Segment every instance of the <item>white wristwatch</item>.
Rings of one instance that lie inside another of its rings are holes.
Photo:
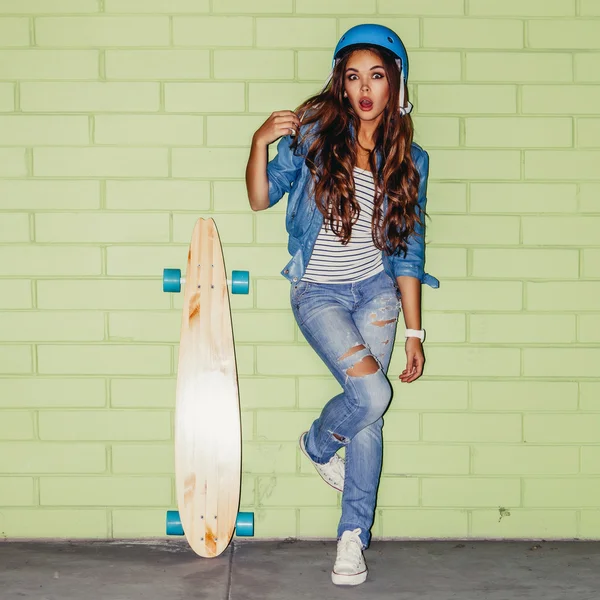
[[[423,342],[425,338],[425,330],[423,329],[418,330],[412,329],[406,329],[405,332],[405,338],[414,337],[419,338],[421,342]]]

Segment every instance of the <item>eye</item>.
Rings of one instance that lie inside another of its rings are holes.
[[[381,79],[385,78],[385,75],[382,73],[374,73],[373,76],[374,79]]]
[[[355,80],[359,77],[355,74],[349,74],[347,78],[349,80]]]

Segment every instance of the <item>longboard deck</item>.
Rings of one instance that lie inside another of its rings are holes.
[[[197,554],[204,557],[216,557],[227,548],[234,532],[240,496],[241,458],[241,432],[238,388],[229,298],[221,244],[214,220],[200,218],[195,225],[189,249],[182,316],[177,382],[175,424],[175,458],[177,501],[183,529],[190,545]]]

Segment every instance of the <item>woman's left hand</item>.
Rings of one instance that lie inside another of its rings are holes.
[[[399,378],[402,382],[407,383],[413,382],[422,375],[425,360],[423,352],[422,344],[419,338],[410,337],[406,339],[405,347],[407,358],[407,362],[405,370],[400,374]]]

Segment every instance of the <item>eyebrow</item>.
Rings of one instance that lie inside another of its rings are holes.
[[[377,65],[370,68],[371,71],[379,68],[383,69],[384,67],[381,65]],[[345,70],[348,71],[353,71],[358,72],[358,69],[350,67],[349,67]]]

